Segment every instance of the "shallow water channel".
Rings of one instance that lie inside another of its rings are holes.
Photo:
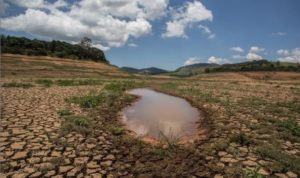
[[[152,138],[162,140],[162,139],[175,140],[191,139],[197,135],[197,125],[196,123],[199,119],[200,115],[197,109],[191,106],[191,104],[184,99],[176,97],[162,93],[146,88],[139,89],[134,89],[129,91],[128,94],[136,95],[141,97],[139,100],[129,107],[124,109],[122,113],[122,118],[124,123],[128,129],[135,132],[138,136]]]

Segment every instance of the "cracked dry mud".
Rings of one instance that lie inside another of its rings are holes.
[[[212,131],[211,138],[203,144],[195,142],[192,148],[179,148],[175,150],[172,159],[167,156],[159,156],[160,152],[154,155],[151,147],[146,146],[136,150],[137,145],[125,143],[115,138],[105,129],[99,127],[91,138],[75,132],[62,136],[60,133],[63,120],[58,114],[59,110],[68,107],[76,115],[89,115],[77,105],[66,105],[64,99],[70,96],[85,95],[88,91],[101,90],[101,86],[54,87],[49,88],[33,87],[28,89],[16,88],[1,88],[0,154],[0,160],[1,168],[0,177],[116,177],[202,177],[211,177],[220,178],[235,174],[239,167],[243,169],[249,168],[254,169],[257,165],[262,166],[258,173],[267,177],[278,177],[297,178],[296,173],[289,170],[282,173],[272,173],[268,168],[268,164],[274,163],[274,160],[259,157],[255,152],[254,146],[234,143],[226,144],[226,150],[223,143],[229,136],[230,132],[242,132],[248,134],[252,134],[253,138],[267,142],[271,140],[269,130],[264,133],[260,133],[250,126],[256,124],[260,121],[252,117],[240,114],[237,118],[226,119],[221,109],[214,117],[214,126],[220,128]],[[299,142],[291,142],[287,140],[282,140],[282,149],[289,155],[299,154],[300,146]],[[238,96],[235,84],[229,84],[228,91]],[[203,88],[211,85],[201,82],[198,87],[203,91],[207,91]],[[289,90],[285,90],[275,90],[288,96]],[[218,89],[218,83],[212,83],[211,88]],[[207,109],[216,107],[212,104],[206,104]],[[244,89],[251,90],[252,88],[245,85]],[[252,89],[257,91],[257,86]],[[280,98],[280,95],[273,95]],[[101,115],[95,111],[96,115]],[[163,151],[159,149],[155,151]]]
[[[118,151],[111,148],[111,143],[107,138],[107,133],[99,131],[99,137],[93,138],[86,138],[82,135],[77,133],[70,133],[63,138],[60,138],[59,131],[62,121],[57,112],[65,106],[64,98],[68,96],[82,94],[92,88],[90,87],[68,87],[36,88],[30,88],[31,89],[9,88],[10,89],[1,88],[1,98],[2,102],[1,106],[0,137],[0,156],[1,172],[0,177],[11,177],[15,178],[28,177],[82,177],[89,175],[92,177],[100,177],[103,175],[113,176],[109,174],[114,168],[115,155]],[[81,110],[76,106],[72,106],[72,111],[77,114],[83,114]],[[71,146],[62,146],[61,139]]]

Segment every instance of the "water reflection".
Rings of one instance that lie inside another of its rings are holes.
[[[129,129],[141,136],[153,137],[160,140],[163,136],[171,139],[180,138],[187,138],[196,134],[197,130],[196,126],[196,122],[199,116],[198,110],[190,105],[187,101],[181,98],[176,97],[161,93],[145,88],[140,89],[135,89],[128,92],[131,94],[141,96],[141,99],[128,108],[123,111],[123,122],[127,125]]]

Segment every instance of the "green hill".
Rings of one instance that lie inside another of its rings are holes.
[[[123,67],[120,69],[129,73],[143,74],[152,75],[156,75],[161,74],[169,72],[167,71],[166,70],[154,67],[139,69],[134,68],[130,67]]]
[[[204,63],[196,63],[198,64],[186,65],[188,66],[183,66],[175,70],[175,71],[171,73],[171,75],[180,76],[190,76],[195,74],[204,73],[205,71],[205,69],[210,68],[214,68],[219,66],[218,64]]]
[[[106,59],[103,51],[97,48],[91,46],[91,40],[87,38],[83,38],[84,41],[79,44],[71,44],[66,42],[58,41],[52,40],[54,41],[44,41],[35,39],[33,40],[23,37],[17,37],[7,36],[1,35],[1,52],[3,53],[18,54],[36,56],[49,56],[54,57],[65,58],[85,60],[93,60],[97,62],[104,62],[109,63]]]
[[[266,60],[253,60],[255,61],[250,61],[241,63],[231,64],[225,64],[220,66],[216,68],[210,69],[210,72],[226,72],[245,71],[296,71],[300,72],[300,65],[296,63],[282,62],[274,62]]]
[[[254,71],[293,71],[300,72],[300,64],[295,63],[283,62],[274,62],[266,60],[258,60],[256,61],[249,61],[240,63],[230,64],[223,64],[223,65],[204,63],[200,63],[181,67],[175,70],[174,72],[170,73],[170,75],[179,76],[190,76],[199,74],[203,73],[220,72],[233,72]]]

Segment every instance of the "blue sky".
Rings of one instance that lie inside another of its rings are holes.
[[[50,40],[62,40],[75,43],[83,36],[88,36],[94,41],[95,46],[106,50],[105,54],[112,64],[140,68],[153,66],[171,70],[175,69],[181,66],[201,62],[217,63],[221,64],[264,59],[294,62],[300,62],[300,1],[294,0],[228,0],[224,1],[216,0],[193,0],[189,1],[175,0],[155,0],[151,1],[143,0],[113,0],[87,0],[82,2],[57,0],[50,1],[38,0],[27,1],[23,0],[0,0],[1,12],[1,33],[5,34]]]

